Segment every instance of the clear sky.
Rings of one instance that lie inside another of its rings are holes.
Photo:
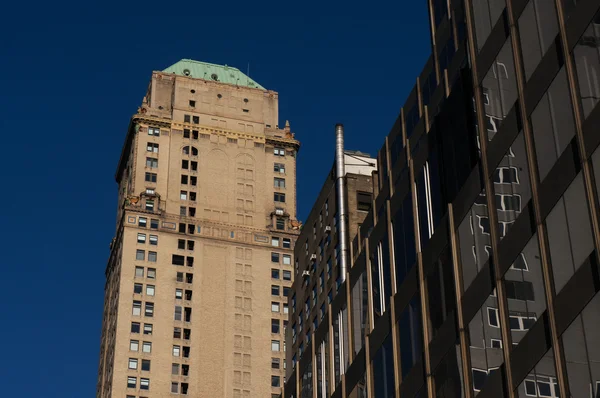
[[[430,53],[426,0],[339,2],[176,1],[110,2],[8,2],[3,5],[0,27],[0,172],[2,176],[0,210],[2,225],[0,245],[0,379],[3,397],[82,398],[95,396],[103,299],[104,271],[115,226],[117,188],[114,175],[129,119],[141,102],[153,70],[163,70],[183,57],[234,66],[245,72],[250,64],[250,76],[263,86],[280,92],[280,126],[288,119],[302,145],[298,159],[298,203],[300,220],[305,218],[333,162],[335,122],[345,123],[346,148],[376,154]]]

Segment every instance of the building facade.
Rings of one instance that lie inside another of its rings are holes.
[[[235,68],[182,59],[164,71],[154,72],[142,104],[131,120],[116,175],[119,190],[116,230],[106,271],[105,299],[97,390],[97,397],[170,397],[176,394],[198,397],[267,397],[282,393],[284,369],[283,331],[287,317],[287,301],[285,297],[292,282],[292,255],[299,224],[296,220],[296,156],[299,146],[287,122],[284,128],[278,127],[278,94],[261,86]]]
[[[375,199],[358,233],[350,267],[344,276],[334,267],[334,278],[344,281],[333,291],[321,323],[297,332],[288,346],[290,359],[284,397],[600,397],[600,293],[600,227],[598,215],[600,174],[600,0],[449,0],[428,1],[433,51],[377,157],[378,173],[373,176]],[[300,309],[292,307],[288,336],[301,321]],[[297,306],[311,293],[299,288],[296,281]],[[296,261],[313,254],[295,248]]]

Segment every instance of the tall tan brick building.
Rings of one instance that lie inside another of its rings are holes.
[[[97,397],[144,398],[189,395],[195,397],[272,397],[281,394],[284,377],[284,329],[288,313],[287,297],[293,273],[292,256],[298,229],[296,218],[296,156],[299,146],[287,122],[283,129],[278,127],[278,94],[263,87],[235,68],[182,59],[162,72],[154,72],[141,106],[131,120],[115,177],[119,187],[116,229],[106,270],[105,298],[97,390]]]

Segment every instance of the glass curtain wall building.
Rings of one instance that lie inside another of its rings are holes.
[[[313,328],[308,325],[292,339],[288,329],[288,368],[284,397],[600,397],[600,270],[598,254],[600,247],[599,207],[600,168],[600,0],[428,0],[433,51],[377,157],[372,206],[356,237],[350,269],[329,298],[318,297],[310,314],[325,305],[324,321]],[[298,324],[309,291],[295,285],[297,303],[289,322]],[[313,254],[296,248],[296,257]]]

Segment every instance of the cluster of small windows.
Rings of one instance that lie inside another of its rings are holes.
[[[199,116],[194,116],[187,114],[185,114],[184,117],[184,123],[200,124],[200,120]]]

